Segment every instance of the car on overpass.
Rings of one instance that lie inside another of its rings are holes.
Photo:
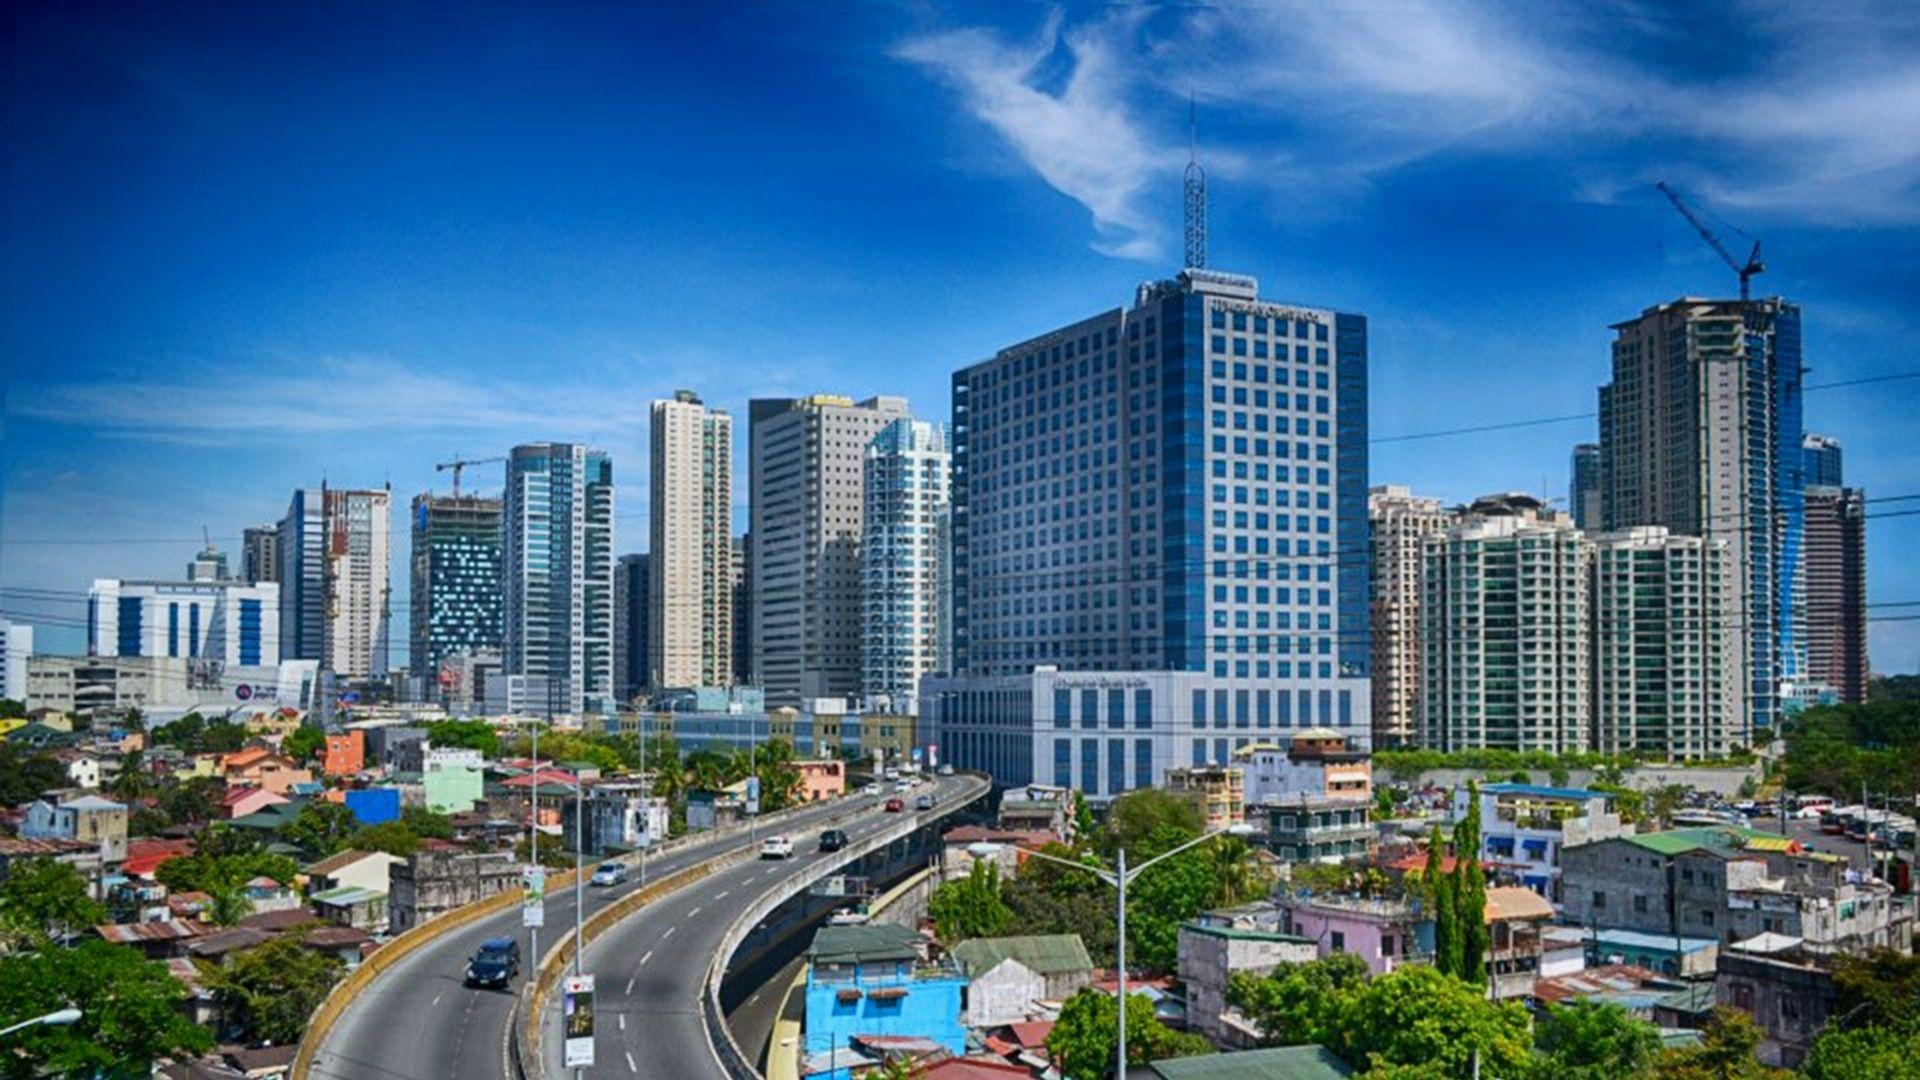
[[[590,879],[590,885],[604,887],[615,886],[625,883],[628,879],[628,872],[625,864],[614,862],[607,862],[597,866]]]
[[[905,807],[903,799],[895,797],[887,800],[884,807],[886,812],[895,813],[904,811]]]
[[[834,852],[844,849],[848,844],[848,837],[844,829],[830,828],[823,831],[820,835],[817,849],[822,852]]]
[[[763,859],[773,858],[786,859],[793,856],[795,848],[793,841],[789,838],[784,836],[776,836],[765,840],[760,847],[759,857]]]
[[[517,939],[504,936],[486,939],[469,960],[465,973],[465,983],[470,986],[507,988],[519,974],[520,960],[520,948]]]

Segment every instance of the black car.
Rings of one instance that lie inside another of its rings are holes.
[[[849,839],[843,829],[834,828],[823,831],[820,836],[818,850],[822,852],[831,852],[838,851],[846,847]]]
[[[485,940],[467,964],[464,983],[471,986],[507,988],[519,974],[520,950],[517,939],[509,937],[499,937]]]

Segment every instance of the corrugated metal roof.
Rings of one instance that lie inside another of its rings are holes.
[[[919,957],[920,934],[908,928],[885,924],[830,926],[820,928],[808,950],[808,956],[816,963],[843,964],[888,961],[910,961]]]
[[[1052,934],[970,939],[954,946],[952,953],[972,976],[983,974],[1007,959],[1014,959],[1035,972],[1044,975],[1091,971],[1093,964],[1081,938],[1076,934]]]
[[[1322,1046],[1311,1044],[1206,1055],[1152,1062],[1148,1069],[1162,1080],[1338,1080],[1352,1075],[1352,1069],[1333,1052]]]

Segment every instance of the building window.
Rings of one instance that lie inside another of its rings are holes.
[[[1607,906],[1607,899],[1606,895],[1603,891],[1595,890],[1592,894],[1591,906],[1596,910],[1605,910]]]
[[[1338,953],[1342,953],[1346,951],[1345,946],[1345,939],[1344,932],[1335,930],[1330,932],[1331,951]]]

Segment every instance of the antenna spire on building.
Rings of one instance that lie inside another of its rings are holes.
[[[1197,158],[1197,105],[1190,91],[1190,158],[1184,176],[1184,227],[1185,267],[1198,269],[1206,267],[1207,232],[1206,175]]]

